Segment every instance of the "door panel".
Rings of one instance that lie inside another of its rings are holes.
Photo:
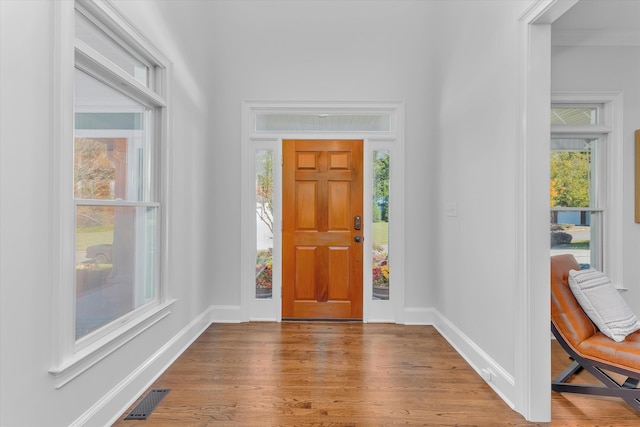
[[[328,182],[328,229],[335,231],[340,230],[344,231],[349,229],[350,217],[349,207],[350,191],[350,182]]]
[[[362,161],[363,141],[285,140],[283,144],[284,163],[283,172],[283,318],[336,319],[362,319],[362,240],[355,242],[354,237],[363,235],[363,230],[354,230],[354,216],[362,216]]]
[[[346,277],[346,283],[350,282],[349,277],[350,273],[349,269],[350,249],[343,247],[329,247],[329,264],[328,273],[329,271],[328,284],[329,288],[328,293],[328,300],[347,300],[349,297],[349,289],[343,285]]]
[[[316,213],[318,209],[317,202],[317,183],[313,182],[298,182],[296,185],[296,203],[295,207],[296,213],[296,225],[298,230],[313,230],[317,229]]]
[[[316,271],[317,247],[297,247],[295,250],[295,281],[296,285],[295,290],[295,300],[313,300],[316,296]]]

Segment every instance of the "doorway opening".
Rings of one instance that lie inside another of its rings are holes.
[[[283,214],[282,285],[282,316],[286,319],[341,320],[362,320],[363,237],[364,230],[363,215],[363,140],[283,140],[283,197],[282,210]]]
[[[362,184],[357,192],[363,203],[359,213],[334,209],[332,221],[343,221],[340,227],[349,229],[351,242],[360,247],[362,255],[353,257],[354,268],[344,263],[350,250],[334,245],[330,256],[318,255],[312,249],[298,255],[310,258],[302,264],[306,267],[314,262],[331,263],[332,277],[306,271],[303,282],[310,286],[312,279],[319,281],[313,293],[329,299],[324,289],[336,291],[336,283],[345,283],[346,275],[351,280],[357,272],[361,279],[357,296],[359,309],[347,316],[335,315],[331,317],[361,319],[365,322],[402,322],[404,302],[403,209],[403,123],[404,107],[402,103],[338,103],[244,102],[243,107],[242,165],[242,287],[239,321],[280,321],[287,316],[284,284],[286,264],[283,254],[288,250],[284,245],[286,225],[284,191],[284,164],[286,140],[323,141],[361,141]],[[335,199],[349,186],[333,183],[327,194]],[[347,157],[338,149],[333,157],[335,167],[344,167]],[[316,200],[309,184],[300,195]],[[315,155],[302,157],[303,166],[313,159]],[[360,230],[356,230],[356,217],[360,217]],[[357,236],[361,242],[353,242]]]

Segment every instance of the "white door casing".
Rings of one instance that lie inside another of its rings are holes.
[[[390,184],[389,243],[392,273],[390,285],[390,297],[388,301],[372,301],[372,258],[366,255],[363,261],[363,322],[404,322],[404,190],[404,104],[400,102],[329,102],[245,101],[242,107],[242,164],[241,201],[242,205],[241,230],[241,282],[240,321],[282,321],[281,292],[282,274],[281,267],[282,237],[281,233],[282,179],[282,139],[364,139],[364,224],[372,224],[372,202],[372,179],[373,150],[389,150],[391,157]],[[255,203],[255,152],[260,149],[272,150],[274,158],[274,187],[273,286],[272,299],[255,299],[256,224]],[[388,117],[388,125],[380,130],[314,130],[296,129],[295,116],[310,116],[326,117],[331,115],[352,116]],[[291,118],[285,130],[258,130],[257,118],[264,114],[280,114]],[[372,240],[371,227],[366,225],[364,237],[364,253],[372,253]]]

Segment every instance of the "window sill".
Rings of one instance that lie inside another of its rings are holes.
[[[57,380],[55,387],[59,389],[124,345],[131,340],[170,314],[170,308],[176,300],[172,299],[156,307],[131,321],[86,347],[71,355],[67,358],[59,365],[52,368],[49,371]]]

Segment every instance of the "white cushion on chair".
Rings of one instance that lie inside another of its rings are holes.
[[[602,333],[617,342],[621,342],[630,334],[640,329],[640,323],[637,317],[607,277],[601,272],[592,268],[584,270],[570,270],[568,280],[570,288],[581,306],[585,312]]]

